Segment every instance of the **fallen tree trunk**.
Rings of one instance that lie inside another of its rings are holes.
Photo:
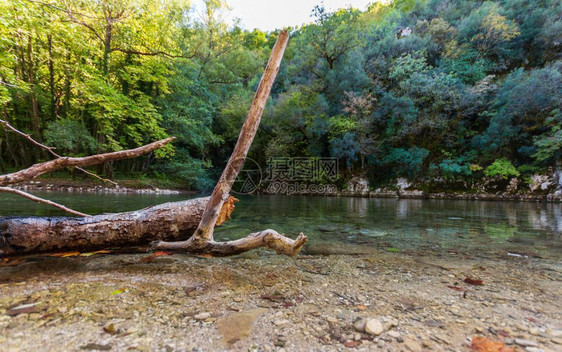
[[[0,255],[8,255],[67,250],[89,251],[111,247],[122,247],[136,245],[146,245],[155,240],[186,240],[195,231],[200,221],[209,197],[204,197],[185,201],[163,204],[136,211],[112,214],[106,214],[81,218],[60,217],[54,218],[35,217],[23,218],[0,218]],[[230,197],[221,210],[217,226],[227,220],[234,209],[235,198]]]

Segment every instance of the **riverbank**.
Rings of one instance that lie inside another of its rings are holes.
[[[336,254],[329,255],[320,244],[310,243],[299,257],[291,259],[260,250],[230,258],[201,258],[178,254],[150,258],[147,254],[97,254],[87,257],[36,257],[14,258],[0,266],[0,343],[5,351],[89,350],[136,351],[310,351],[373,350],[402,351],[469,351],[472,338],[480,336],[503,343],[517,351],[557,351],[562,343],[562,306],[559,298],[562,293],[562,268],[559,258],[511,256],[502,251],[494,254],[462,253],[387,252],[363,246],[338,245]],[[369,320],[368,331],[361,325]]]
[[[273,182],[266,187],[262,187],[264,194],[303,195],[315,195],[377,198],[414,199],[441,199],[464,200],[503,201],[548,202],[562,202],[562,185],[557,174],[555,176],[537,175],[531,178],[530,184],[515,178],[510,179],[494,178],[480,180],[479,182],[454,184],[439,182],[435,180],[423,182],[413,182],[403,178],[399,178],[383,186],[375,188],[371,186],[366,178],[354,177],[348,180],[344,189],[339,189],[334,185],[312,184],[293,182]]]
[[[141,181],[133,179],[116,180],[117,185],[88,179],[75,180],[60,178],[42,178],[36,180],[24,182],[11,186],[14,188],[26,191],[44,191],[67,192],[105,193],[125,194],[129,193],[138,194],[194,194],[198,192],[182,189],[178,183],[166,183],[161,185],[157,182],[153,182]]]
[[[473,192],[454,191],[428,192],[410,187],[381,188],[369,191],[368,187],[354,185],[345,190],[334,191],[328,188],[322,188],[322,192],[299,191],[298,187],[293,188],[287,187],[276,193],[267,192],[268,188],[263,191],[257,191],[256,194],[268,194],[317,196],[355,197],[378,198],[414,199],[441,199],[464,200],[501,201],[548,202],[558,203],[562,202],[562,192],[558,190],[549,192],[540,192],[534,191],[513,193],[509,192]],[[26,191],[88,192],[95,193],[114,193],[125,194],[129,193],[140,194],[196,194],[200,192],[182,189],[180,184],[176,182],[170,182],[160,183],[156,180],[149,180],[123,179],[117,181],[118,186],[89,179],[74,180],[61,178],[42,178],[37,180],[25,182],[12,187]]]
[[[537,202],[562,202],[562,193],[558,194],[554,193],[550,194],[504,194],[482,193],[445,192],[438,192],[434,193],[417,190],[376,190],[363,193],[358,193],[346,191],[342,192],[338,192],[337,196],[348,196],[376,198],[418,199],[440,199],[463,200],[501,201],[514,201]]]

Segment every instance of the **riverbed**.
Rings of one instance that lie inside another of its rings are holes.
[[[216,238],[222,240],[239,238],[253,231],[271,228],[293,237],[301,231],[309,236],[309,242],[297,258],[282,257],[262,249],[231,258],[207,258],[177,254],[152,257],[148,254],[113,252],[68,257],[34,256],[10,259],[0,266],[0,346],[7,351],[93,350],[192,351],[234,350],[239,351],[335,351],[346,350],[371,351],[455,351],[470,350],[472,338],[480,336],[502,343],[518,351],[558,351],[562,345],[562,239],[562,204],[324,197],[242,196],[232,218],[216,231]],[[186,195],[51,194],[40,194],[84,212],[99,213],[131,210],[164,202],[186,199]],[[58,211],[20,199],[1,196],[0,215],[61,215]],[[360,329],[361,319],[379,322],[382,330],[375,334]]]

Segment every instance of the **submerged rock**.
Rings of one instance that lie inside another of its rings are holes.
[[[526,347],[536,347],[539,345],[535,342],[530,340],[521,339],[517,338],[514,340],[515,344]]]
[[[212,316],[211,315],[209,312],[203,312],[196,314],[194,317],[194,319],[199,320],[204,320]]]
[[[249,336],[252,330],[252,324],[259,315],[267,311],[268,309],[258,308],[243,312],[235,313],[227,317],[221,319],[217,321],[217,329],[219,333],[223,337],[222,341],[226,344],[232,344]]]

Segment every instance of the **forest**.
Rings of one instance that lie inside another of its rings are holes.
[[[437,179],[449,184],[486,177],[526,177],[551,170],[562,157],[562,60],[562,3],[558,0],[501,0],[495,1],[399,0],[373,3],[365,11],[349,8],[330,13],[320,4],[311,12],[311,24],[289,29],[291,40],[249,156],[265,168],[270,158],[285,157],[338,158],[341,182],[359,174],[374,184],[383,184],[401,177],[420,181]],[[46,145],[54,146],[59,154],[78,156],[129,149],[173,135],[178,140],[145,157],[101,165],[96,171],[105,176],[149,177],[177,182],[192,190],[212,189],[232,150],[278,33],[243,29],[240,24],[227,24],[228,1],[206,0],[203,11],[193,11],[188,0],[100,0],[0,0],[0,98],[2,119]],[[49,158],[46,153],[6,130],[0,134],[0,171],[18,169]]]

